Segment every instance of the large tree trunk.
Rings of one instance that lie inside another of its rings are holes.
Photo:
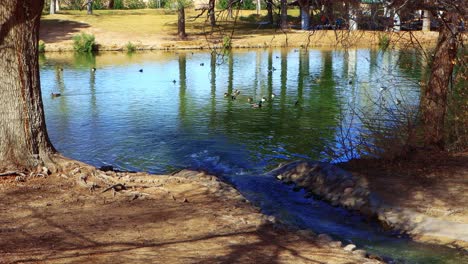
[[[114,7],[115,1],[113,0],[109,0],[108,5],[108,9],[114,9]]]
[[[424,93],[421,104],[422,118],[424,130],[424,142],[427,147],[436,147],[440,149],[444,149],[444,126],[447,103],[447,96],[457,54],[458,44],[457,36],[458,34],[457,30],[458,19],[454,13],[452,16],[440,29],[438,41],[431,66],[431,72],[429,82]]]
[[[180,39],[185,39],[187,35],[186,36],[185,27],[185,10],[183,5],[181,3],[178,9],[178,35]]]
[[[40,17],[45,0],[30,1],[26,0],[4,0],[0,6],[0,64],[0,171],[11,169],[24,170],[32,170],[37,166],[49,161],[50,155],[55,151],[48,138],[45,121],[40,87],[38,57],[38,42]]]

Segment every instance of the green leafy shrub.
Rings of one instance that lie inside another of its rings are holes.
[[[141,9],[146,8],[146,5],[144,1],[142,0],[127,0],[125,1],[127,9]]]
[[[240,6],[239,7],[239,3],[233,4],[232,7],[234,9],[238,9],[236,8],[240,7],[240,9],[249,10],[255,10],[256,8],[256,1],[252,0],[245,0],[241,2]],[[217,7],[220,9],[227,9],[229,5],[229,0],[219,0],[217,4]],[[266,5],[265,5],[262,0],[262,9],[265,9]]]
[[[105,9],[106,7],[104,2],[106,1],[102,0],[94,0],[92,4],[93,11],[94,10],[98,10]]]
[[[228,36],[224,36],[223,39],[223,49],[226,50],[230,50],[232,47],[232,41],[230,37]]]
[[[114,9],[124,9],[124,4],[123,0],[115,0],[114,3]]]
[[[136,45],[131,42],[128,42],[126,45],[127,52],[130,53],[135,52],[137,47],[136,46]]]
[[[73,36],[73,47],[76,52],[90,53],[91,52],[95,49],[95,39],[94,35],[90,34],[82,33],[81,34]]]
[[[44,41],[40,40],[39,39],[38,46],[38,50],[40,53],[44,53],[45,51],[45,46],[46,46]]]

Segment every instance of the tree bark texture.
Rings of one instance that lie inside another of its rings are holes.
[[[280,28],[284,30],[290,28],[288,27],[287,14],[287,0],[281,0],[280,4],[281,8],[280,17],[281,17],[280,22]]]
[[[431,67],[431,72],[428,85],[424,92],[421,104],[422,120],[424,131],[424,142],[427,147],[436,147],[440,149],[444,149],[444,126],[447,104],[447,97],[458,49],[457,28],[457,23],[458,19],[452,17],[451,21],[446,21],[445,25],[441,26],[437,45],[435,50]]]
[[[178,35],[180,39],[185,39],[187,35],[186,36],[185,27],[185,10],[183,5],[180,5],[178,9]]]
[[[38,58],[38,45],[40,17],[45,0],[4,0],[0,6],[0,131],[0,170],[11,169],[21,169],[28,170],[40,165],[45,161],[49,161],[49,155],[55,151],[49,140],[46,129],[40,86]]]
[[[209,14],[210,24],[212,27],[216,26],[215,8],[215,0],[209,0],[209,5],[208,9]]]

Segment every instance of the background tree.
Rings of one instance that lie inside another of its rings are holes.
[[[56,10],[56,0],[50,0],[50,10],[49,14],[55,14]]]
[[[92,14],[92,8],[93,0],[87,0],[86,4],[87,6],[87,14],[90,15]]]
[[[280,28],[284,30],[289,28],[287,18],[287,0],[280,0]]]
[[[0,64],[0,171],[11,170],[32,170],[37,166],[45,164],[51,164],[51,158],[55,150],[50,142],[47,134],[40,87],[38,57],[38,45],[40,17],[44,4],[44,0],[31,1],[27,0],[4,0],[0,6]]]
[[[186,29],[185,8],[187,8],[193,6],[193,1],[191,0],[170,0],[170,1],[167,5],[168,7],[172,9],[176,9],[178,14],[177,29],[178,29],[177,34],[180,40],[181,39],[186,39],[187,35],[186,33]]]
[[[438,19],[440,25],[437,45],[433,53],[430,68],[430,75],[428,83],[424,90],[421,102],[422,124],[424,132],[424,142],[425,146],[441,149],[445,148],[445,122],[447,107],[447,101],[449,89],[452,83],[454,71],[454,67],[457,62],[457,56],[460,46],[463,46],[463,42],[460,32],[460,26],[465,23],[467,5],[465,0],[437,1],[395,0],[393,6],[400,8],[404,7],[413,10],[426,10],[430,11],[433,17]]]
[[[210,24],[212,27],[216,26],[215,6],[215,1],[216,0],[209,0],[208,9],[208,17],[209,15]]]

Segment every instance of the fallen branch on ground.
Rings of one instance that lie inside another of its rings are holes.
[[[16,171],[9,171],[1,173],[0,172],[0,177],[5,176],[12,176],[16,175],[21,176],[27,176],[24,173]]]

